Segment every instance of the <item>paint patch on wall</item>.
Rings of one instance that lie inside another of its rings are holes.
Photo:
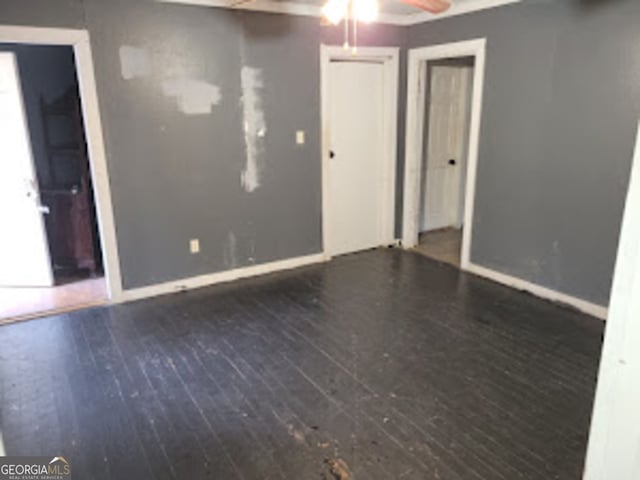
[[[246,164],[241,173],[241,184],[246,192],[253,192],[259,187],[264,153],[264,140],[267,130],[263,108],[262,91],[264,86],[262,69],[243,66],[241,72],[242,98],[244,133],[246,152]]]
[[[233,232],[229,232],[228,235],[227,242],[224,249],[224,260],[225,266],[229,269],[233,269],[238,267],[237,239]]]
[[[210,114],[214,105],[220,103],[222,96],[219,87],[208,82],[186,78],[171,78],[163,81],[162,86],[163,94],[168,97],[175,97],[180,111],[187,115],[199,115]]]
[[[131,80],[137,78],[141,78],[150,75],[152,68],[151,56],[149,52],[146,48],[127,45],[122,45],[119,50],[121,71],[122,77],[126,80]]]
[[[256,245],[255,238],[251,238],[249,248],[249,256],[247,259],[250,264],[255,264],[256,262]]]

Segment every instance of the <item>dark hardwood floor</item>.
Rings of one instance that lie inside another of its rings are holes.
[[[600,350],[602,323],[598,320],[472,276],[414,253],[393,250],[378,250],[339,258],[326,264],[205,289],[0,327],[0,426],[8,455],[63,455],[71,462],[74,479],[325,479],[580,480]]]

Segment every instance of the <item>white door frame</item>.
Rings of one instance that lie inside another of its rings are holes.
[[[384,76],[386,96],[384,104],[384,157],[383,200],[382,223],[380,245],[389,245],[395,242],[395,186],[397,159],[397,116],[399,61],[399,48],[391,47],[358,47],[358,52],[355,56],[341,46],[320,45],[321,76],[321,116],[322,218],[323,252],[326,259],[332,257],[327,250],[329,234],[330,216],[328,161],[330,147],[329,142],[329,65],[332,60],[338,60],[378,62],[384,66]]]
[[[431,61],[459,57],[475,57],[468,145],[468,156],[466,162],[466,176],[461,259],[461,269],[469,270],[474,207],[476,177],[485,70],[486,38],[467,41],[410,49],[408,56],[408,80],[404,182],[402,243],[404,248],[411,248],[418,244],[419,206],[422,154],[423,150],[424,122],[426,115],[426,64]]]
[[[640,340],[640,299],[638,295],[640,288],[640,128],[639,124],[618,248],[609,309],[601,358],[583,480],[629,480],[639,478],[640,470],[638,455],[640,444],[640,387],[638,383],[638,375],[640,371],[640,350],[637,345]]]
[[[0,43],[7,43],[72,46],[74,51],[90,165],[105,274],[109,298],[113,301],[119,301],[122,296],[122,284],[108,172],[95,79],[93,62],[88,31],[83,30],[0,25]]]

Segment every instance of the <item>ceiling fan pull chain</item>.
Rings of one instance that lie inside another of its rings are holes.
[[[345,26],[345,31],[344,42],[343,46],[344,50],[348,50],[349,48],[349,8],[347,4],[344,22]]]
[[[351,16],[353,16],[353,40],[352,55],[356,55],[357,53],[357,18],[355,14]]]

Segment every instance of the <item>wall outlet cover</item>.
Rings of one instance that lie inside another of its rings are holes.
[[[190,246],[190,252],[193,254],[198,253],[200,252],[200,248],[199,239],[191,239],[189,244]]]
[[[296,144],[301,145],[305,143],[305,132],[301,130],[298,130],[296,133]]]

